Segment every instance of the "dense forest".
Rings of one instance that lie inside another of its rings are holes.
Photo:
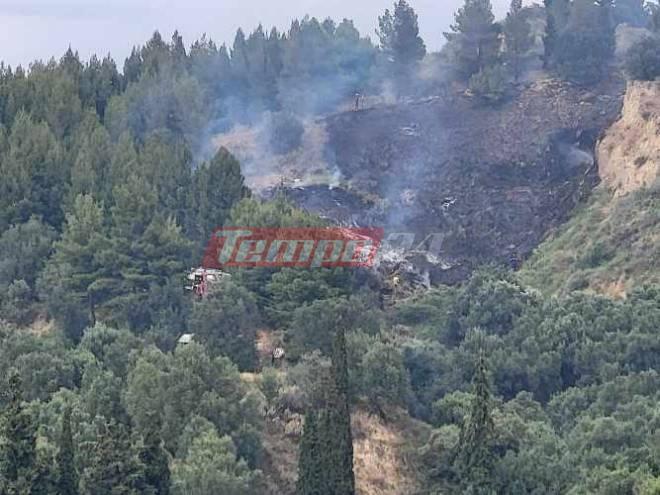
[[[0,66],[0,489],[1,495],[248,494],[278,493],[266,466],[262,432],[271,415],[305,418],[295,440],[299,448],[296,491],[300,495],[348,495],[356,493],[350,411],[360,409],[385,420],[402,413],[424,425],[427,435],[421,444],[408,446],[420,493],[660,495],[660,285],[639,286],[622,300],[577,290],[558,295],[537,291],[506,267],[485,266],[462,285],[437,287],[390,305],[383,304],[381,278],[371,269],[234,269],[218,291],[199,301],[181,289],[189,267],[198,265],[213,230],[221,226],[324,226],[329,222],[294,206],[282,192],[266,202],[249,191],[238,160],[225,149],[212,149],[210,137],[235,126],[268,121],[271,141],[285,150],[299,145],[302,119],[335,111],[358,93],[420,98],[457,84],[475,97],[475,104],[494,108],[513,93],[532,65],[559,79],[588,86],[623,69],[630,79],[653,80],[660,75],[660,6],[640,0],[545,0],[542,6],[526,7],[514,0],[507,18],[496,22],[489,0],[464,0],[440,53],[428,53],[418,33],[417,16],[406,0],[399,0],[378,18],[377,43],[359,33],[350,20],[302,18],[283,33],[258,26],[250,35],[239,29],[230,48],[204,37],[187,46],[177,32],[167,41],[157,32],[119,67],[110,56],[82,61],[72,48],[58,60],[32,62],[28,68]],[[614,60],[616,27],[624,23],[646,29],[647,35],[634,44],[620,67]],[[257,340],[264,329],[287,350],[285,371],[260,358]],[[598,265],[603,252],[585,253],[584,266]],[[186,332],[196,335],[191,345],[176,344]],[[421,66],[433,67],[434,77],[422,77]]]

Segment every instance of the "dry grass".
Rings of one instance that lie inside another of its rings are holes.
[[[216,136],[213,141],[216,147],[225,147],[240,160],[247,184],[254,190],[259,191],[279,185],[283,179],[290,185],[307,185],[332,183],[338,180],[333,165],[327,162],[325,154],[325,149],[328,138],[324,124],[316,121],[306,121],[302,143],[299,148],[284,155],[277,155],[270,150],[268,145],[260,136],[260,128],[239,126],[227,133]]]
[[[629,83],[621,119],[609,129],[599,145],[597,152],[600,174],[605,184],[614,192],[615,196],[621,196],[653,184],[660,173],[660,82],[634,82]]]
[[[358,411],[353,415],[352,422],[354,437],[354,464],[358,495],[401,495],[415,493],[419,488],[416,472],[412,458],[413,446],[418,443],[421,426],[411,419],[404,413],[399,413],[395,419],[385,422],[376,416],[370,415],[363,411]]]

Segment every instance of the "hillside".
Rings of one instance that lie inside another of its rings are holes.
[[[384,226],[387,232],[411,232],[420,242],[434,234],[442,234],[442,248],[432,253],[436,260],[420,269],[428,270],[431,283],[455,283],[464,280],[474,268],[489,261],[504,265],[527,257],[549,231],[561,224],[597,182],[593,153],[597,137],[619,117],[624,86],[621,79],[615,76],[588,90],[559,79],[545,78],[523,85],[498,107],[483,106],[460,91],[424,99],[402,101],[396,104],[378,104],[356,111],[340,112],[308,124],[301,147],[278,159],[266,156],[255,132],[238,130],[216,137],[215,143],[224,145],[248,164],[248,182],[257,188],[285,179],[288,197],[305,210],[344,224]]]
[[[538,248],[521,273],[522,278],[529,284],[549,293],[568,292],[578,289],[589,289],[620,297],[642,283],[656,283],[660,281],[660,184],[658,177],[660,170],[660,110],[658,103],[660,96],[660,83],[629,83],[621,118],[607,130],[597,147],[599,173],[602,183],[588,203],[580,207],[569,221],[557,230]]]

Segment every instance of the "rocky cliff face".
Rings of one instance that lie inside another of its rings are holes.
[[[606,132],[597,149],[597,155],[599,166],[599,173],[605,185],[618,197],[654,183],[660,172],[660,82],[630,82],[627,89],[621,118]]]

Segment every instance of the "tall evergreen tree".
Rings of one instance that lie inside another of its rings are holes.
[[[157,193],[154,186],[138,175],[132,174],[124,184],[114,188],[114,205],[111,209],[111,226],[105,248],[96,254],[95,258],[105,270],[104,276],[95,281],[94,289],[104,294],[103,309],[107,320],[136,329],[146,329],[153,322],[152,318],[158,309],[158,301],[148,300],[152,289],[172,283],[185,268],[190,256],[190,246],[173,218],[160,213],[153,214],[158,202]],[[159,303],[167,307],[170,301],[164,300]]]
[[[245,186],[240,164],[227,149],[221,148],[210,162],[202,164],[194,173],[191,195],[191,210],[197,214],[190,228],[192,237],[200,241],[208,240],[216,228],[222,227],[227,220],[232,207],[242,199],[250,195],[249,189]]]
[[[36,430],[32,418],[23,401],[22,380],[17,372],[12,372],[9,378],[8,399],[8,405],[4,413],[4,419],[2,431],[2,454],[0,458],[0,481],[8,495],[17,495],[28,492],[36,473]]]
[[[75,200],[67,217],[62,239],[55,244],[55,253],[40,279],[40,292],[48,304],[50,313],[61,323],[67,334],[75,343],[82,337],[82,330],[96,320],[95,309],[107,296],[98,283],[104,276],[106,269],[97,258],[98,254],[103,251],[106,242],[103,210],[90,196],[80,195]]]
[[[531,27],[526,17],[522,8],[522,0],[512,0],[510,10],[506,18],[504,25],[507,58],[509,62],[516,81],[519,79],[521,72],[521,62],[522,58],[532,46],[533,42],[531,34]]]
[[[494,482],[493,475],[495,457],[492,447],[492,443],[494,432],[494,424],[492,416],[492,410],[491,397],[484,352],[480,350],[473,382],[473,398],[469,417],[462,427],[455,464],[456,470],[464,493],[479,495],[490,495],[495,492],[493,486]]]
[[[467,79],[478,72],[493,64],[498,60],[500,48],[499,35],[499,28],[496,24],[490,0],[465,0],[465,4],[455,13],[455,21],[451,28],[452,33],[444,33],[447,40],[453,44],[457,65],[457,70],[460,76]]]
[[[394,4],[394,12],[386,10],[383,16],[379,16],[379,28],[377,32],[383,50],[399,68],[406,67],[422,59],[426,53],[426,48],[422,39],[419,35],[418,18],[413,8],[404,0],[400,0]]]
[[[55,227],[59,226],[63,218],[61,203],[69,170],[60,145],[47,124],[43,122],[35,122],[31,116],[21,111],[16,117],[8,141],[8,150],[0,160],[0,232],[12,224],[25,222],[33,215],[41,216],[45,222]]]
[[[62,428],[59,441],[59,450],[56,457],[57,471],[57,485],[58,495],[78,495],[78,477],[75,466],[74,457],[74,450],[71,426],[71,408],[67,407],[64,412],[62,420]]]
[[[348,367],[345,331],[341,328],[337,330],[333,348],[331,373],[332,379],[326,409],[322,415],[322,427],[325,438],[325,469],[328,474],[328,485],[331,489],[329,493],[336,495],[353,495],[355,491],[355,481],[353,465],[353,445],[349,399],[349,386]]]
[[[320,495],[327,491],[323,485],[324,477],[323,454],[322,447],[319,437],[318,415],[313,411],[307,413],[305,417],[303,436],[301,440],[298,467],[298,478],[296,486],[296,491],[297,495]]]

